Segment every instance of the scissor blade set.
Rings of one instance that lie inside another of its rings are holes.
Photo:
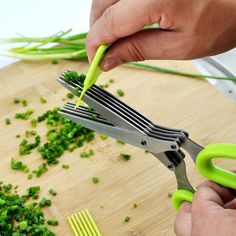
[[[124,103],[108,92],[95,85],[94,85],[85,93],[83,101],[93,108],[93,109],[82,107],[75,109],[71,103],[66,104],[61,110],[61,114],[94,130],[124,141],[131,144],[153,152],[160,153],[166,151],[175,151],[179,149],[180,143],[184,142],[187,137],[187,133],[181,130],[167,128],[157,125]],[[83,87],[83,83],[78,81],[74,82],[65,80],[63,75],[59,78],[59,82],[73,93],[79,95]]]

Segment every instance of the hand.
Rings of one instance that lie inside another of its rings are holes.
[[[213,182],[207,181],[202,184],[197,190],[194,196],[192,204],[185,202],[182,204],[180,209],[177,215],[175,223],[175,233],[179,236],[232,236],[236,234],[236,207],[235,190],[228,189],[220,186]]]
[[[230,49],[236,46],[236,0],[136,0],[93,0],[90,23],[91,28],[87,38],[87,47],[89,60],[91,61],[99,45],[104,44],[112,44],[101,63],[101,67],[105,72],[122,63],[130,61],[140,61],[148,59],[192,59],[220,53]],[[156,29],[142,30],[145,25],[150,25],[158,22],[160,29]]]

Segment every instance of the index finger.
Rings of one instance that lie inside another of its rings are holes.
[[[124,1],[119,1],[115,4],[107,8],[102,15],[93,25],[87,37],[87,47],[88,55],[90,62],[100,44],[111,44],[118,39],[122,38],[135,33],[141,30],[146,25],[150,25],[154,23],[159,23],[160,19],[160,15],[158,13],[160,9],[158,6],[158,1],[150,0],[128,0]]]
[[[92,26],[96,21],[104,12],[107,8],[119,1],[120,0],[93,0],[91,8],[90,19],[90,27],[92,27]]]

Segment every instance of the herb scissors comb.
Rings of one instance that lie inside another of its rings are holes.
[[[60,109],[59,113],[63,116],[73,121],[98,132],[130,144],[148,151],[166,166],[170,170],[174,172],[177,182],[177,189],[172,198],[174,207],[178,210],[183,201],[193,202],[192,201],[195,190],[189,181],[186,172],[183,149],[189,154],[196,165],[196,167],[201,174],[208,179],[226,187],[236,189],[236,174],[230,171],[221,168],[213,164],[212,161],[215,158],[229,158],[236,159],[236,144],[211,144],[204,148],[190,139],[188,133],[183,130],[164,127],[157,124],[124,103],[107,91],[94,84],[84,95],[83,100],[89,107],[82,106],[75,108],[75,104],[68,102]],[[61,84],[77,96],[79,96],[83,88],[83,80],[84,76],[80,75],[69,79],[65,76],[67,72],[60,76],[58,80]]]

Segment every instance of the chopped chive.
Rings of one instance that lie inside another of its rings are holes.
[[[102,140],[105,140],[109,137],[107,135],[103,134],[101,134],[100,137]]]
[[[97,177],[93,177],[92,180],[92,182],[96,184],[99,183],[99,178]]]
[[[131,156],[131,155],[123,153],[121,153],[120,156],[121,159],[126,161],[130,160]]]
[[[47,199],[44,197],[43,197],[39,203],[39,206],[43,208],[44,207],[50,207],[52,203],[51,200]]]
[[[17,133],[16,138],[20,138],[20,134],[18,134]]]
[[[5,119],[5,124],[8,125],[12,124],[11,123],[11,120],[8,118]]]
[[[47,100],[43,97],[41,97],[40,100],[41,103],[43,104],[47,103]]]
[[[56,196],[57,194],[57,192],[52,189],[50,189],[49,192],[52,196]]]
[[[114,83],[116,81],[114,79],[110,79],[109,82],[110,83]]]
[[[57,65],[55,64],[59,64],[59,61],[57,60],[52,60],[52,64]]]
[[[74,98],[74,94],[72,93],[67,93],[67,95],[66,95],[68,99],[73,99]]]
[[[69,169],[71,167],[69,165],[65,164],[63,164],[62,167],[64,169]]]
[[[26,100],[21,100],[21,102],[24,107],[28,106],[28,101]]]
[[[125,145],[125,142],[121,140],[117,140],[117,143],[123,145]]]
[[[30,173],[27,178],[27,179],[31,180],[33,177],[32,173],[31,175]]]
[[[47,224],[53,226],[58,226],[59,224],[60,223],[56,220],[49,220],[48,219]]]
[[[126,216],[124,220],[124,222],[129,222],[130,221],[130,217],[128,216]]]
[[[19,170],[25,173],[28,173],[29,171],[29,169],[26,164],[25,166],[21,161],[16,161],[13,157],[11,160],[11,169],[15,170]]]
[[[119,97],[123,97],[125,94],[123,90],[119,89],[117,90],[117,94]]]
[[[133,208],[137,208],[138,206],[135,202],[133,205]]]
[[[21,102],[22,101],[18,98],[14,98],[14,103],[17,104]]]
[[[25,112],[21,113],[16,113],[15,118],[17,119],[21,119],[26,120],[30,117],[31,113],[32,115],[34,111],[31,109],[27,109]]]
[[[37,125],[37,120],[36,119],[32,119],[31,121],[31,125],[32,127],[36,127]]]

